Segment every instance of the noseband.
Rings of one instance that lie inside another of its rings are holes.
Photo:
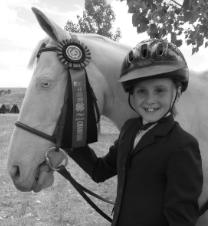
[[[54,131],[52,135],[49,135],[39,130],[25,124],[19,121],[15,123],[16,126],[30,133],[38,136],[51,142],[56,145],[47,151],[45,163],[52,169],[60,173],[63,177],[70,181],[71,183],[85,200],[101,215],[106,219],[112,223],[112,219],[96,206],[92,200],[85,194],[87,193],[95,197],[108,203],[113,204],[113,202],[105,199],[89,190],[77,182],[66,169],[65,167],[68,161],[68,157],[65,151],[61,148],[64,134],[64,130],[67,118],[68,102],[70,95],[69,91],[72,85],[71,76],[69,76],[65,93],[64,97],[64,101],[59,118]],[[88,48],[82,43],[81,43],[76,39],[65,40],[58,43],[58,46],[46,47],[45,42],[38,51],[37,58],[39,58],[42,52],[56,52],[59,59],[69,73],[69,75],[74,72],[83,71],[86,76],[86,84],[88,88],[87,90],[92,100],[92,104],[94,111],[96,122],[99,122],[100,118],[99,110],[96,98],[94,93],[89,83],[86,73],[85,68],[90,61],[90,52]],[[50,156],[54,151],[59,153],[63,155],[63,160],[58,166],[54,166],[51,162]],[[77,115],[78,120],[81,116],[80,121],[83,117],[82,111],[83,105],[81,102],[75,104],[79,115]],[[72,143],[72,147],[66,150],[72,151],[73,147],[73,141]],[[85,139],[85,143],[83,146],[91,142],[87,142]],[[75,142],[75,147],[77,147]],[[77,129],[80,130],[80,128]]]

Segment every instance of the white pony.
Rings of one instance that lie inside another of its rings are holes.
[[[136,116],[128,104],[127,95],[123,90],[118,81],[121,65],[123,60],[130,48],[98,35],[86,34],[76,34],[76,37],[90,49],[92,58],[86,69],[88,73],[89,81],[97,98],[100,113],[111,119],[119,129],[126,119]],[[52,135],[57,123],[63,103],[67,77],[67,72],[58,59],[55,52],[43,52],[38,61],[31,81],[26,93],[18,120],[25,124],[49,135]],[[38,167],[45,161],[45,152],[55,144],[47,140],[19,128],[15,128],[11,140],[9,148],[8,170],[15,185],[20,191],[38,191],[52,185],[53,181],[53,172],[47,170],[43,167]],[[208,153],[207,149],[208,143],[208,119],[207,112],[208,102],[207,79],[192,75],[190,79],[190,85],[188,91],[184,94],[178,106],[178,113],[177,120],[191,133],[196,136],[199,142],[203,160],[204,180],[204,185],[202,194],[199,201],[201,206],[208,198],[208,175],[207,171],[208,163]],[[71,39],[71,34],[66,32],[48,18],[40,11],[33,8],[40,25],[49,37],[47,40],[42,41],[34,53],[33,60],[43,42],[50,46],[57,46],[57,42],[66,39]],[[197,226],[208,226],[208,213],[205,213],[198,221]]]

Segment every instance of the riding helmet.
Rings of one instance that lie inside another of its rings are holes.
[[[189,77],[189,72],[187,64],[183,55],[181,52],[174,44],[162,39],[152,39],[143,41],[138,44],[128,53],[123,62],[119,81],[122,83],[123,87],[126,92],[132,92],[133,87],[138,81],[147,79],[152,78],[169,78],[173,80],[176,84],[180,84],[182,92],[185,91],[188,85]]]

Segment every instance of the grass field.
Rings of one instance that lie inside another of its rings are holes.
[[[24,193],[17,191],[7,173],[6,169],[6,165],[8,150],[7,152],[10,137],[17,117],[15,114],[0,114],[0,193],[0,226],[71,226],[106,226],[110,224],[92,209],[80,196],[74,188],[66,181],[56,174],[55,177],[55,182],[53,186],[39,193]],[[116,178],[113,178],[101,184],[95,184],[70,158],[68,168],[74,177],[81,183],[92,190],[109,199],[115,200],[116,182]],[[98,155],[102,156],[107,152],[108,148],[116,138],[118,132],[111,122],[103,118],[102,117],[101,126],[101,132],[98,143],[92,145]],[[111,214],[112,206],[93,199],[106,213]]]
[[[3,95],[4,94],[0,95],[0,105],[3,104],[8,104],[10,105],[17,104],[19,108],[20,107],[22,103],[22,101],[24,97],[26,89],[24,88],[0,88],[0,91],[7,90],[9,89],[11,92],[11,93]]]

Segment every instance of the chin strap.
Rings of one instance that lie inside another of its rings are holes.
[[[128,103],[131,109],[138,114],[138,113],[132,105],[131,102],[131,93],[129,91],[128,96]]]
[[[171,115],[173,112],[173,108],[177,99],[179,95],[179,92],[177,88],[176,94],[174,100],[173,100],[171,105],[169,109],[161,118],[161,119],[165,117],[170,113]]]

